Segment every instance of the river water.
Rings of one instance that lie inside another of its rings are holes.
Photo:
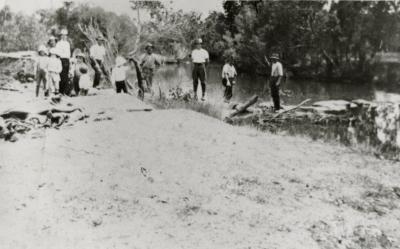
[[[332,100],[339,99],[348,100],[363,99],[373,101],[391,101],[400,102],[400,86],[397,82],[387,83],[383,85],[375,83],[334,82],[321,82],[309,80],[296,80],[288,79],[282,85],[282,90],[288,94],[283,94],[282,98],[283,104],[294,104],[299,103],[307,98],[311,98],[313,102],[320,100]],[[156,85],[159,84],[162,90],[167,93],[169,89],[179,86],[185,89],[192,89],[191,67],[188,63],[180,65],[164,65],[157,70],[154,81]],[[255,94],[259,95],[262,101],[270,101],[269,93],[263,90],[266,84],[266,78],[258,75],[250,75],[239,72],[237,83],[234,87],[234,95],[232,101],[237,102],[243,102]],[[207,92],[207,100],[213,102],[223,101],[222,97],[224,88],[221,83],[221,65],[211,65],[208,67]],[[200,93],[200,85],[197,93]]]

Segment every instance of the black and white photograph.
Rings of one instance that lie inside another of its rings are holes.
[[[146,1],[136,0],[0,0],[0,249],[400,249],[400,0],[173,0]]]

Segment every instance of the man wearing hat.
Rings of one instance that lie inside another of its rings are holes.
[[[108,78],[108,74],[105,68],[104,63],[105,58],[106,54],[106,50],[102,43],[105,39],[101,36],[98,36],[95,41],[93,45],[90,48],[90,57],[91,65],[95,71],[93,86],[95,88],[100,85],[101,73],[103,73]]]
[[[281,81],[283,77],[283,67],[280,61],[279,60],[279,54],[275,53],[273,53],[270,58],[272,63],[271,68],[270,88],[271,92],[271,96],[273,100],[274,106],[274,111],[277,111],[281,109],[280,102],[279,89]]]
[[[68,32],[66,29],[62,29],[60,33],[61,37],[60,41],[57,42],[56,48],[59,54],[62,66],[62,70],[60,74],[59,92],[60,94],[69,95],[70,88],[69,85],[69,76],[70,66],[71,48],[70,44],[68,40]]]
[[[147,43],[145,48],[146,52],[142,57],[140,61],[140,65],[142,69],[143,77],[146,82],[147,86],[147,91],[152,92],[152,88],[153,78],[156,67],[161,65],[161,63],[157,55],[153,54],[153,46],[151,43]]]
[[[195,49],[192,51],[191,56],[192,61],[193,65],[192,75],[193,79],[194,94],[194,98],[197,99],[197,94],[198,82],[200,79],[202,91],[202,96],[201,100],[203,101],[205,100],[206,82],[206,65],[208,64],[209,60],[209,54],[206,50],[202,48],[202,40],[198,38],[195,42]]]

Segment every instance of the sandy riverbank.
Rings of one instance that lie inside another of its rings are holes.
[[[106,90],[95,96],[62,100],[83,108],[90,118],[59,129],[40,130],[21,137],[16,143],[0,141],[0,248],[52,248],[152,248],[197,248],[277,248],[281,249],[300,248],[400,248],[400,191],[399,186],[400,164],[380,160],[350,151],[346,148],[312,141],[308,139],[262,133],[243,127],[234,127],[212,118],[187,110],[154,110],[150,112],[132,111],[148,107],[133,96],[118,96]],[[0,105],[35,106],[39,101],[32,97],[31,88],[24,93],[0,92]]]

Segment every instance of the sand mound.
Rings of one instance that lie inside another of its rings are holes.
[[[41,136],[21,138],[17,143],[0,143],[0,240],[1,248],[153,248],[199,248],[369,248],[399,248],[400,198],[396,192],[399,176],[399,165],[351,152],[346,148],[314,142],[301,138],[272,135],[245,128],[233,127],[215,119],[187,110],[164,110],[142,111],[149,107],[129,95],[117,95],[110,91],[103,91],[96,96],[68,99],[73,104],[81,107],[91,116],[88,120],[58,130],[48,129]],[[355,204],[369,205],[371,209],[357,209]]]

